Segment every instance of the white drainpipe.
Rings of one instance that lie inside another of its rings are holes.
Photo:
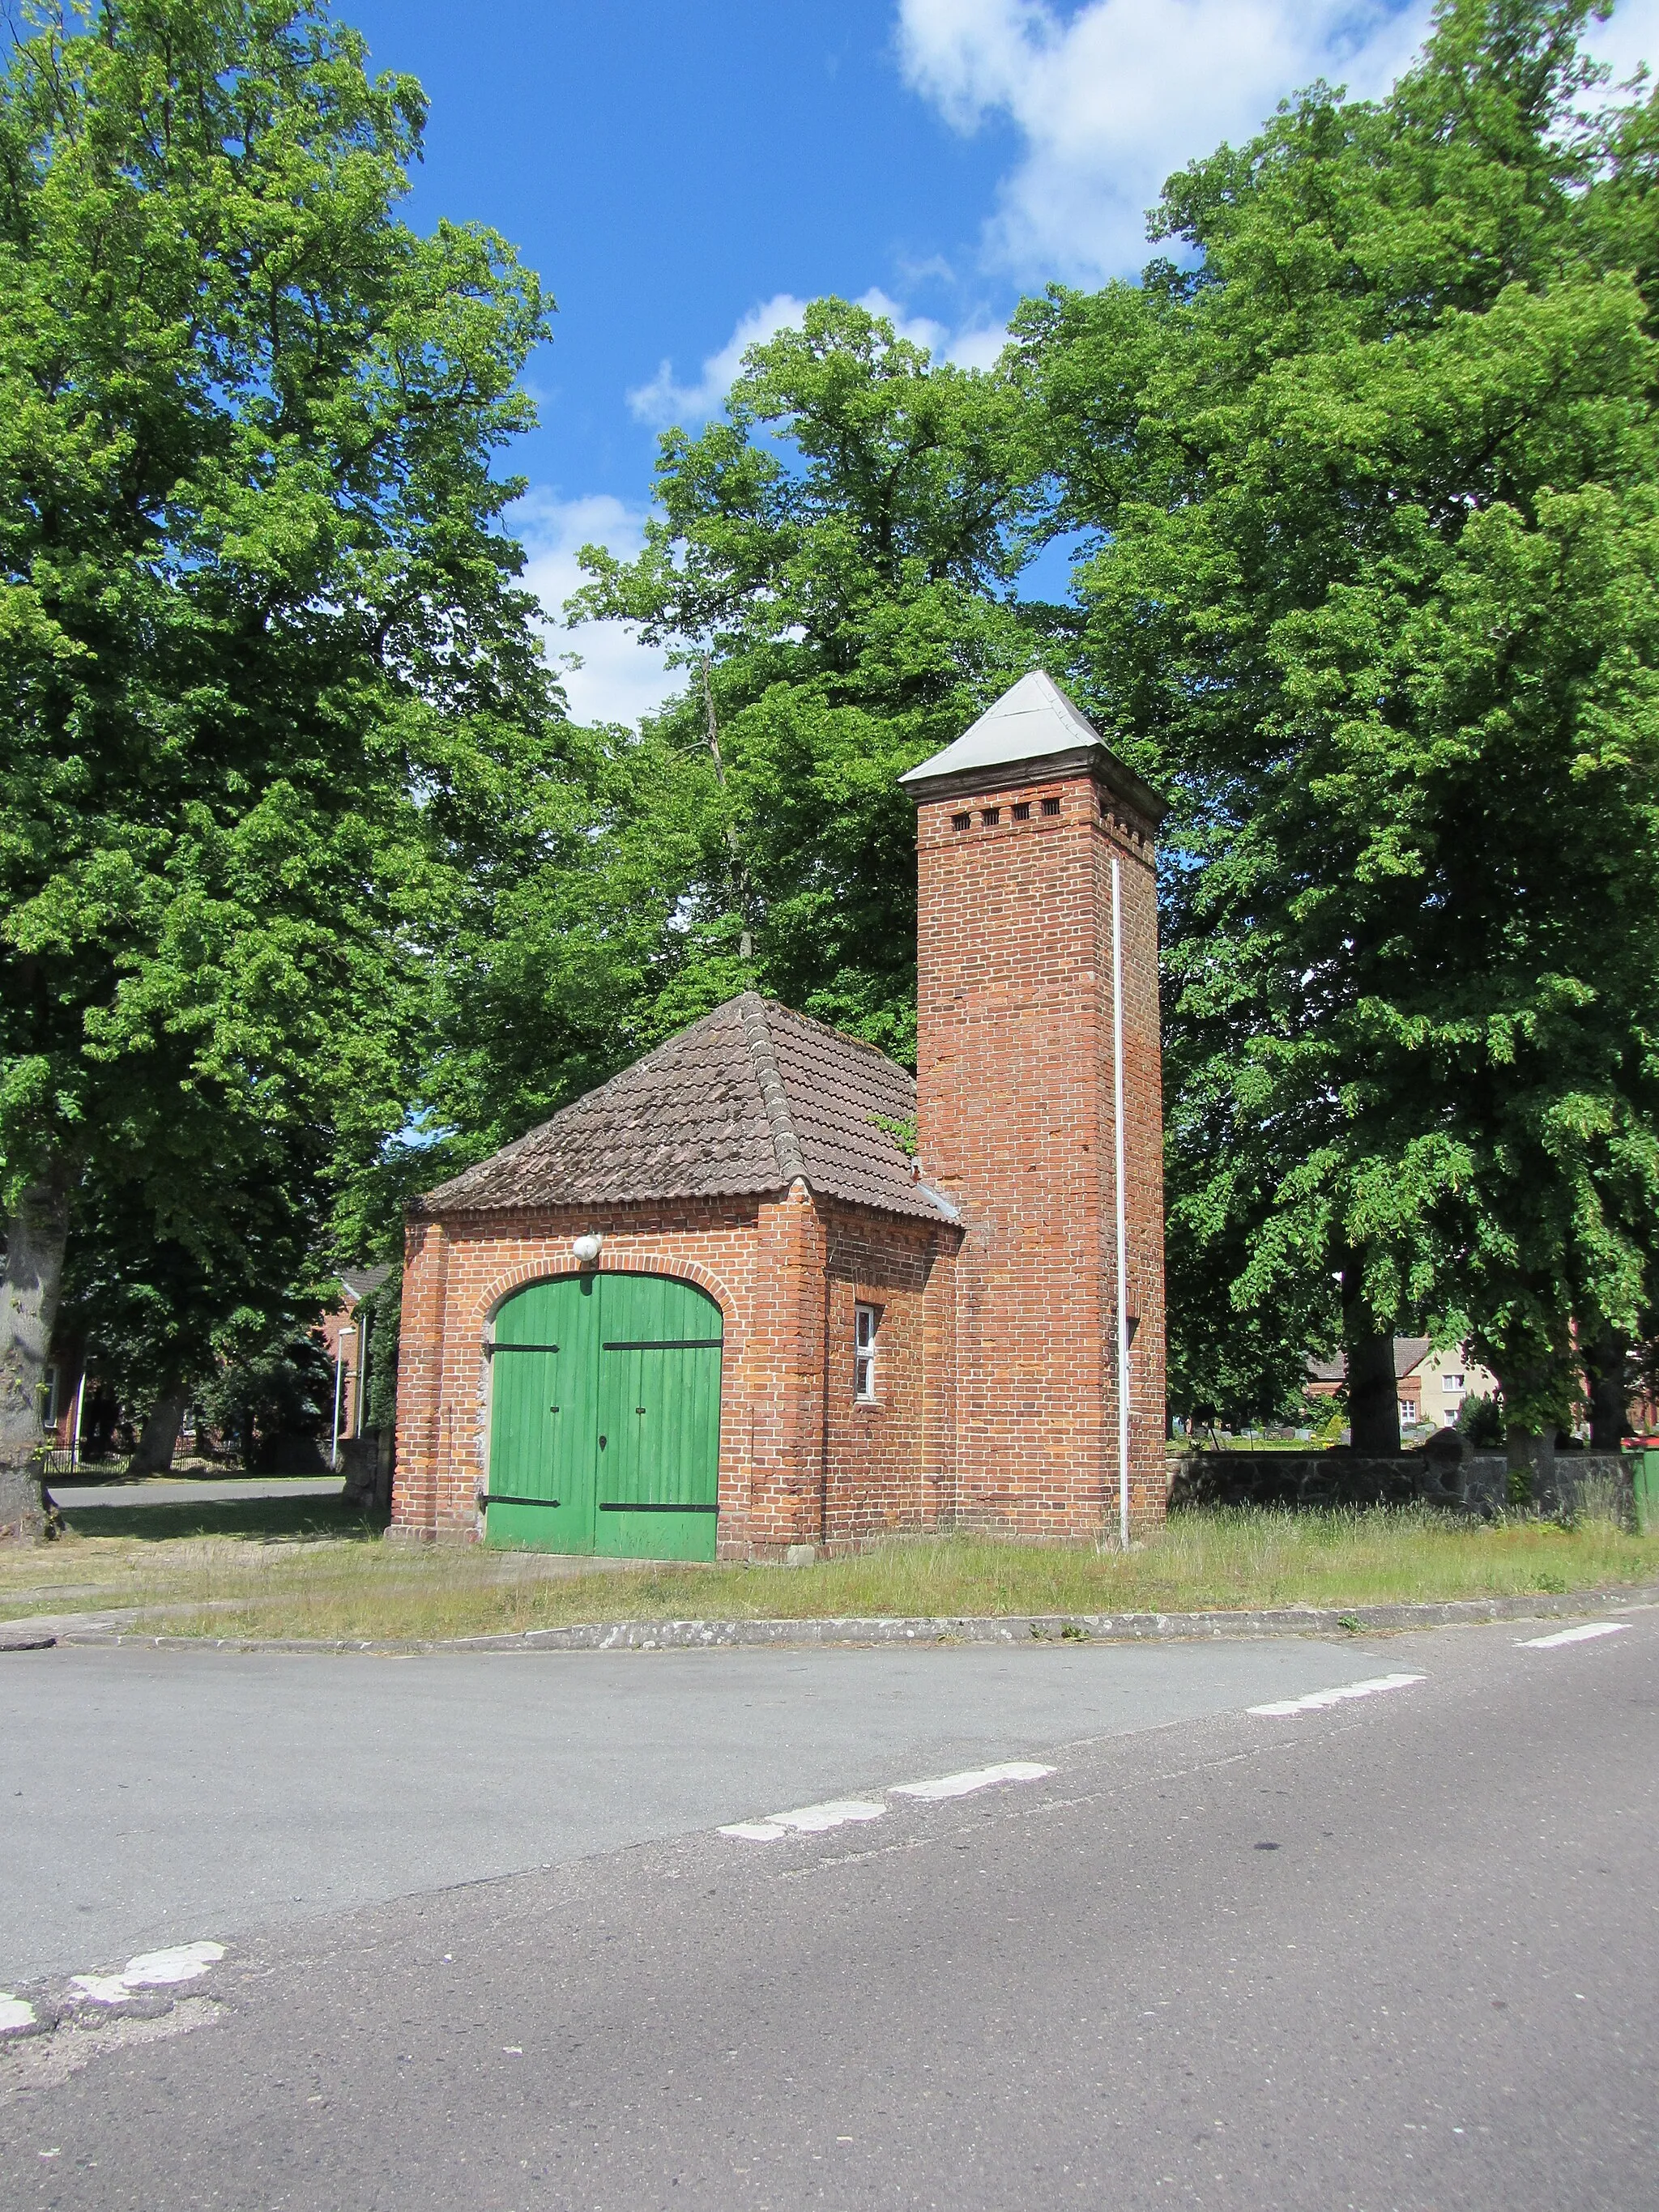
[[[1112,860],[1112,909],[1114,994],[1113,1026],[1115,1170],[1116,1296],[1118,1450],[1120,1540],[1126,1553],[1130,1541],[1129,1407],[1129,1326],[1127,1308],[1127,1233],[1123,978],[1121,860],[1115,854]]]
[[[350,1333],[349,1326],[342,1326],[337,1334],[336,1370],[334,1389],[331,1469],[337,1472],[341,1422],[343,1344],[345,1336]]]

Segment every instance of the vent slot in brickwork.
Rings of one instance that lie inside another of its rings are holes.
[[[1061,808],[1061,802],[1059,797],[1045,797],[1041,800],[1042,811],[1044,816],[1054,816],[1060,814]]]
[[[968,812],[960,812],[951,815],[951,830],[958,832],[967,830],[971,825],[971,814]]]
[[[992,807],[982,810],[981,813],[981,821],[982,825],[988,827],[998,826],[1000,823],[1001,811],[1000,807]]]
[[[1025,821],[1030,818],[1032,810],[1030,802],[1018,802],[1013,805],[1011,811],[1012,818],[1016,821]]]

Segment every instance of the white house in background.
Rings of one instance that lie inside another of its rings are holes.
[[[1462,1346],[1433,1352],[1425,1340],[1395,1340],[1395,1361],[1402,1425],[1410,1420],[1444,1427],[1455,1424],[1466,1397],[1481,1395],[1495,1398],[1500,1387],[1496,1377],[1472,1359]],[[1402,1353],[1409,1352],[1419,1354],[1410,1366],[1402,1365]]]
[[[1496,1396],[1499,1387],[1496,1378],[1460,1348],[1434,1352],[1428,1339],[1395,1337],[1394,1346],[1399,1417],[1402,1428],[1429,1425],[1443,1428],[1455,1425],[1466,1398],[1477,1395]],[[1346,1363],[1340,1353],[1334,1360],[1310,1362],[1308,1390],[1312,1396],[1333,1396],[1346,1378]]]

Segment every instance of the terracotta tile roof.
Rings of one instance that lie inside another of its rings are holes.
[[[435,1214],[545,1205],[761,1194],[785,1189],[799,1176],[820,1194],[890,1212],[934,1219],[955,1218],[945,1202],[914,1180],[899,1143],[872,1118],[902,1121],[915,1115],[914,1078],[871,1047],[751,993],[732,1000],[538,1127],[428,1194],[419,1210]]]

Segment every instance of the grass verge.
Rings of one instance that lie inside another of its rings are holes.
[[[538,1555],[447,1547],[417,1550],[374,1542],[374,1528],[331,1501],[294,1500],[244,1509],[238,1534],[225,1533],[225,1507],[157,1507],[76,1513],[58,1544],[0,1559],[0,1619],[46,1612],[167,1605],[167,1632],[315,1638],[437,1638],[605,1620],[1195,1611],[1308,1604],[1328,1607],[1559,1592],[1659,1581],[1659,1536],[1637,1537],[1607,1520],[1569,1528],[1535,1521],[1470,1526],[1411,1510],[1298,1513],[1226,1510],[1182,1515],[1128,1556],[1084,1547],[1036,1549],[965,1535],[903,1540],[804,1568],[672,1565],[586,1571]]]

